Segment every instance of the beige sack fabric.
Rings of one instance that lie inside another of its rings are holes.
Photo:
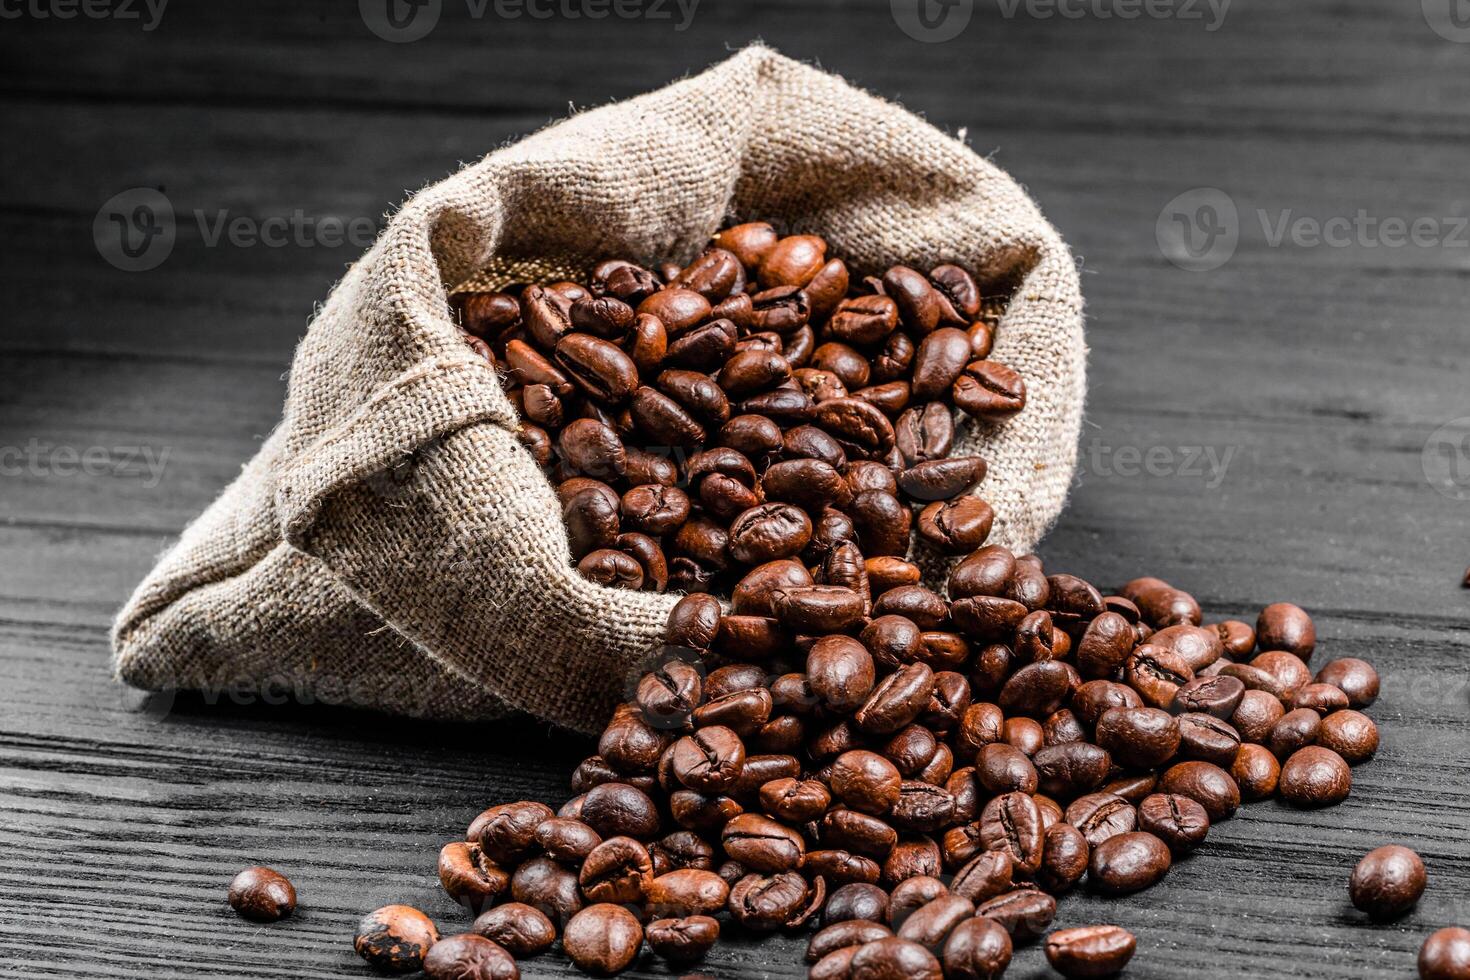
[[[993,357],[1023,373],[1030,393],[1026,410],[1005,424],[966,426],[956,451],[984,455],[991,467],[978,491],[998,512],[992,541],[1029,551],[1057,517],[1071,481],[1084,396],[1085,352],[1077,272],[1066,247],[1018,185],[996,167],[908,112],[763,47],[753,47],[700,75],[644,96],[580,114],[495,153],[411,198],[335,290],[296,353],[282,422],[254,460],[160,562],[120,614],[114,632],[117,671],[129,683],[149,689],[245,688],[423,717],[484,720],[518,709],[574,730],[596,731],[657,641],[673,596],[605,589],[575,574],[553,487],[514,435],[517,418],[492,369],[463,343],[447,298],[455,287],[492,269],[556,268],[583,271],[603,257],[688,260],[730,220],[769,220],[782,231],[817,233],[861,275],[901,262],[923,269],[953,261],[1015,289],[999,327]],[[925,558],[930,584],[942,587],[943,562]]]

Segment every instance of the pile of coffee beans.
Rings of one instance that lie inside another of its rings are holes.
[[[689,265],[645,268],[624,259],[601,262],[586,284],[565,281],[456,296],[466,340],[500,368],[506,391],[523,420],[520,436],[558,489],[574,561],[582,575],[605,585],[636,589],[726,593],[748,570],[778,559],[801,558],[789,585],[812,583],[804,567],[822,565],[843,542],[855,542],[867,557],[906,555],[915,523],[921,539],[945,554],[965,554],[987,540],[994,517],[992,507],[969,492],[985,477],[987,463],[977,456],[954,456],[955,410],[984,421],[1006,420],[1024,408],[1027,388],[1017,371],[989,358],[1004,297],[997,289],[986,295],[970,272],[950,263],[923,273],[901,265],[859,281],[818,235],[779,235],[768,223],[754,222],[727,228]]]
[[[632,964],[644,947],[676,967],[699,960],[728,928],[753,933],[814,929],[807,952],[812,977],[986,978],[1004,973],[1015,945],[1041,940],[1052,967],[1068,977],[1105,976],[1124,967],[1137,945],[1126,929],[1102,924],[1048,933],[1060,897],[1081,884],[1113,896],[1155,885],[1244,802],[1277,796],[1301,808],[1334,805],[1350,794],[1352,766],[1375,754],[1378,730],[1362,710],[1378,697],[1379,677],[1367,662],[1347,657],[1311,669],[1317,640],[1311,617],[1293,604],[1269,605],[1253,624],[1235,620],[1205,624],[1195,598],[1159,579],[1137,579],[1109,595],[1074,575],[1048,574],[1038,558],[986,545],[956,564],[943,597],[918,583],[918,569],[897,555],[864,556],[853,543],[840,565],[807,568],[791,556],[760,564],[737,581],[731,610],[710,594],[688,594],[670,612],[663,648],[572,777],[573,798],[556,811],[537,801],[489,808],[440,853],[439,874],[448,895],[480,917],[442,956],[425,919],[390,907],[365,918],[357,949],[374,964],[422,965],[430,977],[513,976],[513,959],[542,953],[557,941],[576,965],[592,973],[614,973]],[[1413,861],[1393,849],[1370,855],[1354,878],[1353,898],[1381,915],[1416,901]],[[482,974],[465,973],[471,960],[494,965]]]

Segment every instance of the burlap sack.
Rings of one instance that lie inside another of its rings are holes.
[[[577,115],[497,152],[411,198],[335,290],[296,353],[283,420],[255,459],[163,558],[122,611],[114,631],[117,672],[129,683],[149,689],[226,689],[338,702],[424,717],[483,720],[515,708],[580,731],[598,727],[656,641],[673,596],[604,589],[575,574],[553,487],[512,433],[518,421],[491,368],[462,342],[447,300],[454,288],[491,270],[524,275],[528,269],[584,271],[600,257],[688,259],[727,221],[757,218],[821,236],[861,274],[901,261],[921,269],[952,260],[1016,290],[999,328],[994,358],[1018,369],[1029,383],[1028,408],[1007,424],[967,427],[958,451],[983,455],[991,468],[979,491],[999,514],[991,540],[1029,551],[1058,514],[1071,480],[1084,393],[1084,349],[1078,276],[1067,248],[1018,185],[996,167],[908,112],[765,48],[753,47],[700,75],[644,96]],[[924,558],[933,585],[944,563]]]

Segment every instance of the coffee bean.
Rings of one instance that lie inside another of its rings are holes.
[[[260,866],[255,866],[243,870],[234,876],[228,888],[228,902],[241,917],[260,922],[273,922],[289,916],[295,910],[297,898],[294,886],[287,878],[271,868]]]
[[[1283,764],[1278,787],[1282,798],[1293,805],[1306,808],[1337,805],[1349,795],[1352,783],[1351,772],[1342,757],[1332,750],[1318,746],[1308,746],[1295,751]]]
[[[954,928],[961,922],[972,917],[976,907],[967,899],[951,893],[934,899],[909,915],[897,932],[897,936],[917,943],[934,951],[941,948]]]
[[[652,916],[682,918],[695,915],[714,915],[726,905],[731,887],[720,875],[712,871],[694,868],[683,868],[660,874],[647,883],[644,895],[644,907]]]
[[[1138,831],[1112,837],[1093,848],[1090,859],[1089,880],[1095,888],[1108,894],[1124,894],[1151,887],[1164,877],[1171,865],[1170,850],[1159,837],[1147,832]]]
[[[1045,945],[1045,954],[1051,966],[1066,978],[1089,978],[1113,976],[1122,970],[1132,957],[1136,949],[1136,939],[1130,932],[1114,925],[1093,925],[1060,930],[1048,936]]]
[[[1330,684],[1342,690],[1347,696],[1351,707],[1359,708],[1371,705],[1377,699],[1380,684],[1378,675],[1371,665],[1359,658],[1343,658],[1331,661],[1321,668],[1315,678],[1316,682]]]
[[[800,508],[788,504],[772,503],[754,507],[739,515],[731,524],[728,545],[731,556],[748,565],[755,565],[797,554],[811,540],[812,522]]]
[[[808,681],[814,694],[833,711],[844,713],[854,711],[865,702],[874,687],[875,669],[872,657],[861,643],[849,637],[834,635],[819,639],[808,652],[806,667]]]
[[[601,974],[616,973],[627,967],[636,956],[643,939],[643,929],[632,913],[620,906],[606,903],[599,903],[586,907],[573,916],[566,926],[563,937],[563,948],[574,964],[585,971]]]
[[[706,914],[681,918],[662,918],[650,922],[646,930],[646,938],[650,947],[656,955],[674,964],[686,964],[698,961],[713,947],[719,936],[719,922]]]
[[[856,624],[865,617],[863,595],[848,588],[830,585],[812,585],[783,587],[773,593],[772,602],[776,618],[794,632],[804,634],[838,633]]]
[[[914,912],[931,902],[950,893],[944,882],[932,875],[914,875],[899,883],[893,888],[888,907],[888,924],[896,930],[900,929]]]
[[[402,905],[388,905],[367,914],[358,922],[354,939],[354,950],[375,969],[390,973],[408,973],[422,969],[424,958],[432,946],[439,941],[439,933],[433,922],[418,909]]]
[[[1096,737],[1099,745],[1108,750],[1121,764],[1138,768],[1154,768],[1173,757],[1180,747],[1181,735],[1178,719],[1159,708],[1136,707],[1132,708],[1115,708],[1105,711],[1096,722]]]
[[[1343,709],[1329,714],[1322,721],[1316,743],[1335,752],[1351,765],[1365,761],[1375,754],[1379,744],[1379,733],[1376,725],[1370,718],[1358,711]]]
[[[519,971],[511,954],[496,943],[480,935],[470,933],[447,937],[434,944],[423,960],[422,968],[428,980],[519,980]]]
[[[1210,820],[1205,808],[1195,800],[1178,794],[1156,793],[1148,796],[1138,806],[1139,829],[1153,834],[1164,841],[1174,855],[1181,856],[1192,850],[1204,841],[1208,833]]]
[[[1370,851],[1356,865],[1349,879],[1349,893],[1353,905],[1376,919],[1390,919],[1403,914],[1417,903],[1426,885],[1426,869],[1419,855],[1409,848],[1398,845],[1386,845]]]
[[[1271,730],[1275,724],[1284,714],[1285,710],[1279,699],[1267,692],[1258,690],[1246,690],[1239,705],[1228,721],[1240,732],[1243,739],[1249,742],[1264,743],[1268,738]]]
[[[991,918],[977,917],[959,923],[950,934],[942,952],[943,971],[947,980],[999,980],[1009,966],[1013,951],[1011,937],[1000,923]]]
[[[877,921],[856,919],[840,920],[826,926],[814,935],[808,943],[806,958],[808,962],[816,962],[836,951],[846,949],[855,952],[857,947],[892,936],[892,931],[886,926]]]
[[[679,739],[673,746],[671,760],[673,775],[685,786],[704,793],[721,793],[733,787],[742,774],[746,761],[746,755],[743,743],[735,731],[724,726],[711,724]]]
[[[1183,795],[1194,800],[1203,806],[1212,822],[1218,822],[1232,816],[1240,802],[1240,790],[1228,773],[1215,764],[1199,761],[1178,763],[1166,771],[1160,781],[1159,788],[1161,792]]]
[[[801,866],[805,855],[805,846],[800,834],[778,822],[757,814],[746,813],[730,821],[723,830],[721,842],[726,852],[731,858],[756,871],[774,873],[789,871]]]
[[[1239,679],[1225,676],[1206,676],[1196,678],[1181,686],[1175,696],[1172,710],[1178,713],[1188,712],[1209,714],[1221,720],[1229,719],[1238,707],[1245,693],[1245,686]]]
[[[731,890],[727,909],[738,924],[753,931],[773,931],[800,917],[808,900],[808,885],[801,876],[791,871],[770,876],[750,875],[740,880]]]
[[[1044,843],[1041,815],[1035,803],[1029,795],[1019,792],[1010,792],[996,797],[985,806],[980,819],[982,839],[987,849],[1007,851],[1017,867],[1032,875],[1040,865]]]
[[[1470,976],[1470,930],[1458,926],[1442,928],[1431,934],[1422,945],[1416,961],[1420,980],[1467,980]]]
[[[586,899],[593,902],[632,903],[640,901],[648,884],[652,879],[652,861],[647,849],[640,843],[628,837],[613,837],[602,842],[589,853],[579,872],[578,882]]]
[[[1039,778],[1039,786],[1042,793],[1069,798],[1094,790],[1107,778],[1112,762],[1109,752],[1101,747],[1085,742],[1071,742],[1045,747],[1036,753],[1033,759]]]
[[[1233,764],[1241,744],[1240,735],[1230,724],[1212,715],[1200,713],[1185,713],[1178,717],[1181,757],[1209,762],[1228,770]]]
[[[1193,672],[1182,657],[1164,648],[1146,644],[1135,649],[1123,666],[1124,680],[1137,691],[1146,704],[1156,708],[1166,709],[1171,706],[1180,688],[1193,679]]]
[[[1015,943],[1024,943],[1042,936],[1055,918],[1056,902],[1054,897],[1033,887],[1015,889],[986,901],[977,907],[976,914],[994,921],[1004,929]]]
[[[937,843],[928,837],[920,836],[900,840],[883,860],[881,882],[889,888],[915,876],[936,876],[942,872],[942,856]]]
[[[600,785],[589,790],[583,803],[581,819],[603,837],[628,836],[640,841],[652,840],[657,835],[659,820],[657,808],[643,791],[632,785],[614,782]]]
[[[943,975],[938,961],[932,953],[917,943],[896,937],[879,940],[859,947],[851,960],[851,977],[891,978],[909,980],[942,980]]]
[[[510,875],[487,856],[477,842],[451,842],[441,849],[437,866],[438,875],[443,888],[450,898],[468,909],[477,912],[493,903],[510,886]]]
[[[556,938],[555,926],[542,912],[528,905],[516,902],[510,902],[489,909],[475,920],[472,929],[474,933],[493,941],[517,958],[536,955],[550,948]]]
[[[1299,607],[1289,603],[1277,603],[1268,606],[1261,612],[1256,625],[1257,642],[1262,650],[1284,650],[1297,656],[1303,661],[1309,661],[1315,648],[1316,640],[1315,628],[1311,617]]]
[[[541,822],[553,818],[556,814],[543,804],[523,801],[493,807],[480,814],[467,830],[467,839],[478,844],[484,853],[491,861],[504,866],[514,866],[528,853],[534,844],[535,832]]]
[[[942,403],[933,401],[907,409],[900,414],[894,425],[895,443],[907,466],[911,467],[921,462],[947,458],[953,444],[954,430],[953,416],[949,408]]]
[[[1107,791],[1080,796],[1067,807],[1064,816],[1066,822],[1078,828],[1091,848],[1095,849],[1107,839],[1134,831],[1137,826],[1137,812],[1133,805],[1119,795]]]
[[[510,893],[514,900],[535,907],[554,921],[564,923],[582,908],[583,902],[576,874],[549,858],[539,857],[522,863],[512,875]]]
[[[1337,687],[1323,683],[1309,683],[1300,688],[1292,699],[1291,706],[1295,708],[1309,708],[1324,717],[1338,710],[1346,709],[1349,703],[1347,695]]]
[[[1321,716],[1312,709],[1302,708],[1285,713],[1271,728],[1267,742],[1268,746],[1278,758],[1284,760],[1298,749],[1314,743],[1317,739],[1321,726]]]
[[[1036,878],[1038,884],[1052,894],[1058,895],[1070,890],[1088,869],[1090,853],[1090,846],[1080,831],[1075,827],[1064,822],[1056,822],[1047,828],[1044,839],[1042,862]]]
[[[804,867],[810,877],[821,877],[836,887],[852,883],[873,884],[879,881],[881,876],[881,866],[871,858],[840,849],[821,849],[808,851]]]
[[[1020,374],[1010,367],[991,360],[977,360],[968,364],[954,382],[951,391],[955,405],[974,418],[990,422],[1004,421],[1020,412],[1026,405],[1026,386]]]

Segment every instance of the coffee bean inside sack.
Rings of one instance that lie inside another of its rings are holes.
[[[769,224],[754,222],[727,228],[690,264],[646,268],[625,260],[602,261],[584,284],[566,281],[460,294],[454,299],[467,342],[498,367],[507,392],[522,420],[520,436],[558,490],[576,569],[601,585],[632,589],[728,593],[750,569],[785,560],[817,572],[809,582],[788,574],[778,610],[767,593],[759,613],[801,633],[855,616],[838,595],[799,591],[804,584],[848,586],[864,570],[836,554],[842,545],[856,545],[866,558],[907,556],[911,535],[948,556],[967,553],[987,541],[996,515],[989,504],[971,493],[987,474],[983,458],[951,455],[958,424],[1003,422],[1026,407],[1026,381],[989,355],[1007,295],[996,287],[987,292],[967,270],[949,263],[923,272],[897,264],[879,276],[857,277],[818,235],[779,235]]]
[[[596,973],[617,972],[648,956],[681,971],[717,950],[720,935],[804,934],[811,977],[999,977],[1019,947],[1040,944],[1051,966],[1066,977],[1111,976],[1150,941],[1107,923],[1053,931],[1059,906],[1074,891],[1126,897],[1189,870],[1216,825],[1247,802],[1275,796],[1298,809],[1331,806],[1351,793],[1351,766],[1370,759],[1379,742],[1368,711],[1380,686],[1372,666],[1356,657],[1321,662],[1312,618],[1293,604],[1272,604],[1254,623],[1206,620],[1195,597],[1156,578],[1135,579],[1110,592],[996,545],[977,547],[954,567],[942,596],[917,584],[917,569],[895,554],[866,557],[861,541],[842,541],[824,566],[776,556],[734,579],[729,609],[710,593],[687,594],[670,611],[663,646],[610,719],[594,753],[577,767],[559,811],[531,801],[493,806],[445,849],[475,871],[440,877],[464,910],[465,928],[518,958],[541,954],[557,938],[577,966]],[[1353,877],[1353,901],[1377,917],[1412,906],[1423,884],[1422,865],[1401,847],[1369,854]],[[509,961],[467,942],[454,955],[476,954],[500,972]],[[383,942],[359,940],[364,957],[381,962]]]

